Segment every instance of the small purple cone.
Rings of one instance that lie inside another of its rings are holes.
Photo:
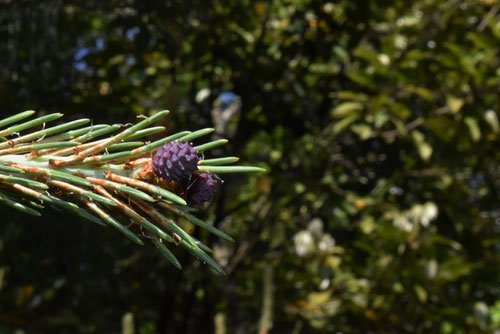
[[[209,202],[215,193],[217,181],[213,179],[210,174],[206,173],[193,173],[185,192],[185,198],[189,206],[201,205],[205,202]]]
[[[189,178],[193,172],[198,169],[197,164],[200,159],[197,155],[198,151],[188,143],[180,142],[171,142],[165,144],[157,151],[152,160],[153,172],[158,176],[168,181],[181,181]]]

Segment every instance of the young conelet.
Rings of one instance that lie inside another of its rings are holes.
[[[193,173],[193,174],[187,185],[184,197],[186,200],[188,205],[193,206],[202,205],[206,202],[210,201],[215,193],[217,181],[212,178],[210,174],[206,173]]]
[[[163,145],[156,153],[153,157],[152,165],[154,173],[158,176],[168,181],[181,181],[189,178],[193,172],[198,169],[197,164],[200,159],[197,154],[199,151],[186,142],[171,142]]]
[[[154,155],[152,161],[152,168],[155,175],[170,183],[176,182],[182,186],[184,198],[190,206],[200,205],[210,201],[214,194],[217,182],[207,173],[193,173],[198,170],[197,164],[201,159],[197,156],[198,151],[188,143],[176,142],[170,142],[162,146]]]

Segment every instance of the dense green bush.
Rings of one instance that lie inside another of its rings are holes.
[[[229,274],[221,279],[178,252],[189,265],[181,272],[174,271],[151,249],[131,252],[125,240],[87,224],[59,220],[55,211],[36,221],[16,216],[1,225],[1,324],[7,329],[23,328],[28,332],[119,332],[121,315],[132,311],[138,333],[194,332],[243,333],[251,332],[296,333],[325,332],[368,333],[490,333],[500,326],[500,258],[499,163],[500,9],[494,0],[353,1],[321,2],[307,0],[212,2],[99,1],[69,2],[50,0],[39,3],[8,1],[0,2],[0,110],[5,114],[33,108],[43,111],[63,111],[75,116],[89,115],[100,122],[127,122],[131,115],[167,108],[175,111],[171,129],[212,125],[213,106],[220,106],[219,92],[231,91],[238,95],[241,110],[232,119],[226,134],[233,143],[221,155],[232,152],[269,170],[266,175],[229,177],[205,217],[238,241],[232,245],[196,231],[195,235],[216,250],[214,256]]]

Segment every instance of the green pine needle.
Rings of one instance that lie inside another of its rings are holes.
[[[134,243],[141,245],[148,239],[178,269],[183,268],[170,248],[181,246],[219,273],[224,275],[224,269],[208,255],[212,250],[184,230],[174,219],[179,217],[225,240],[234,242],[232,237],[193,215],[194,208],[188,207],[182,193],[158,178],[151,169],[151,158],[162,145],[176,140],[190,142],[214,132],[214,128],[207,128],[192,132],[182,131],[153,142],[147,142],[147,137],[165,131],[165,126],[153,126],[170,112],[165,110],[148,117],[144,117],[133,126],[99,124],[81,127],[91,121],[87,119],[81,119],[45,128],[46,123],[62,117],[59,113],[50,114],[19,123],[35,114],[31,109],[0,121],[0,203],[34,216],[42,216],[34,207],[44,210],[45,205],[73,214],[101,225],[113,227]],[[218,173],[260,173],[266,170],[251,166],[224,166],[238,161],[238,157],[219,157],[199,161],[197,172]],[[227,139],[219,139],[194,146],[201,153],[227,144]],[[19,136],[18,132],[32,129],[30,133]]]

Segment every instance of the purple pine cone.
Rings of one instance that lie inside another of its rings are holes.
[[[209,202],[215,193],[217,181],[213,179],[210,174],[206,173],[194,173],[191,178],[185,192],[185,198],[189,206],[201,205],[205,202]]]
[[[181,181],[189,178],[193,172],[198,169],[197,164],[200,159],[197,155],[198,151],[188,143],[180,142],[171,142],[165,144],[157,151],[152,160],[153,172],[158,176],[168,181]]]

